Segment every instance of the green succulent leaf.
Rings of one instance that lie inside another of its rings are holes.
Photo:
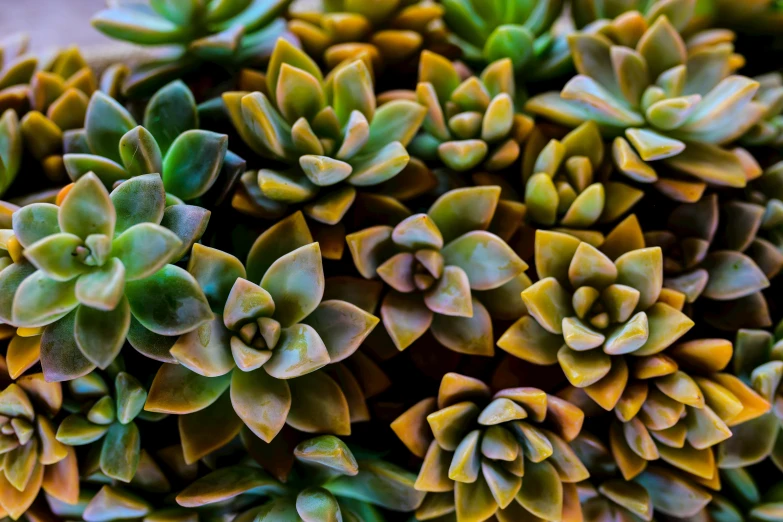
[[[285,254],[272,263],[262,278],[260,286],[269,292],[275,304],[275,312],[274,317],[284,328],[295,324],[309,315],[319,304],[323,295],[325,285],[320,247],[319,243],[312,243]]]
[[[110,195],[116,214],[115,233],[119,235],[135,225],[142,223],[160,224],[164,214],[165,204],[165,190],[159,174],[146,174],[137,176],[120,184]]]
[[[125,293],[129,301],[133,316],[146,328],[157,334],[169,336],[182,334],[192,330],[213,318],[207,300],[194,278],[183,269],[172,265],[167,265],[147,278],[127,282]]]
[[[198,128],[199,124],[198,113],[195,100],[191,91],[181,80],[176,80],[163,87],[152,96],[145,110],[144,117],[144,127],[153,135],[159,146],[162,154],[166,155],[169,149],[177,138],[186,131]]]
[[[78,303],[75,292],[76,280],[62,282],[49,278],[44,272],[39,270],[26,278],[19,286],[15,295],[13,305],[13,323],[22,326],[33,327],[46,325],[54,322],[63,317],[76,307]]]
[[[154,137],[148,130],[141,126],[136,126],[121,137],[119,144],[120,153],[124,167],[129,177],[162,172],[162,156],[161,151]]]
[[[149,277],[159,270],[171,260],[172,253],[181,246],[181,241],[176,234],[162,226],[151,223],[139,223],[129,228],[117,237],[112,243],[112,255],[121,261],[125,269],[125,281],[133,281]]]
[[[119,353],[125,341],[130,324],[131,314],[127,299],[123,298],[113,310],[106,311],[92,308],[84,305],[77,307],[74,329],[74,336],[81,352],[88,360],[103,370],[110,365]]]
[[[87,374],[97,368],[82,353],[76,342],[74,334],[76,312],[74,311],[45,329],[41,341],[40,359],[44,375],[48,382],[59,382],[72,380]]]
[[[104,439],[100,456],[100,467],[102,472],[112,478],[129,483],[136,473],[140,458],[141,437],[137,426],[132,422],[128,424],[115,423],[111,425]]]
[[[163,364],[158,371],[150,387],[144,409],[145,411],[180,415],[187,414],[202,410],[215,402],[231,385],[231,374],[215,377],[204,377],[179,364]]]
[[[234,410],[252,432],[265,442],[271,442],[283,427],[289,414],[292,402],[292,397],[288,382],[274,378],[262,368],[249,372],[243,372],[237,369],[233,371],[231,379],[231,400]]]
[[[48,203],[33,203],[17,210],[12,217],[12,223],[14,234],[18,240],[25,248],[46,237],[60,232],[60,228],[58,220],[58,206]]]
[[[86,138],[90,148],[93,153],[111,160],[119,164],[122,160],[119,149],[119,144],[122,136],[135,127],[136,122],[127,110],[115,100],[100,91],[96,91],[91,97],[85,118]]]
[[[184,200],[192,200],[206,193],[214,183],[221,169],[227,150],[228,139],[227,135],[201,130],[189,130],[179,135],[172,143],[163,160],[162,178],[166,191]]]
[[[102,234],[109,237],[113,237],[116,219],[116,214],[108,192],[95,174],[87,174],[78,180],[60,205],[58,217],[60,229],[64,232],[70,233],[84,239],[93,234]]]

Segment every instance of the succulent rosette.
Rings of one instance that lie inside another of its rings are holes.
[[[416,520],[431,520],[454,512],[458,522],[480,522],[494,516],[502,522],[523,520],[527,517],[550,521],[571,520],[581,512],[575,483],[588,479],[589,473],[569,445],[581,430],[584,413],[574,405],[535,388],[526,387],[505,389],[493,394],[488,386],[480,380],[455,373],[447,373],[442,379],[437,397],[422,400],[398,417],[390,426],[408,449],[423,461],[414,488],[427,493],[416,513]]]
[[[158,174],[138,176],[122,183],[110,194],[95,174],[87,173],[71,186],[60,205],[37,203],[22,207],[13,214],[14,238],[22,245],[24,259],[5,268],[0,274],[0,286],[3,290],[2,320],[20,328],[44,328],[40,343],[40,360],[47,379],[51,381],[69,380],[87,374],[96,367],[105,368],[113,361],[127,339],[142,352],[160,336],[177,335],[191,330],[213,318],[207,301],[197,283],[186,271],[169,263],[182,258],[204,231],[210,213],[198,207],[179,205],[166,208],[163,184]]]
[[[636,229],[612,236],[599,249],[571,235],[560,232],[537,230],[535,240],[535,265],[539,281],[522,291],[522,298],[528,312],[498,339],[498,346],[513,355],[536,364],[549,365],[559,363],[570,383],[588,393],[604,389],[603,383],[616,382],[620,374],[627,374],[626,356],[654,355],[664,350],[690,329],[694,322],[668,302],[670,295],[662,293],[663,277],[663,257],[660,247],[646,248],[638,224]],[[616,392],[615,402],[623,392],[623,384]]]
[[[301,213],[296,213],[263,234],[255,243],[248,257],[247,270],[234,256],[196,244],[187,269],[204,289],[216,318],[170,342],[168,353],[170,360],[160,368],[151,386],[145,407],[147,411],[177,414],[186,461],[191,462],[231,441],[244,426],[266,443],[271,442],[286,424],[298,430],[311,433],[350,434],[351,420],[367,420],[361,385],[342,362],[353,354],[378,322],[377,318],[353,304],[337,299],[323,300],[325,282],[319,243],[314,243]],[[211,433],[202,433],[199,427],[206,424],[217,426]],[[319,371],[328,365],[331,371]]]
[[[560,15],[564,2],[560,0],[544,0],[536,2],[486,2],[482,0],[444,0],[443,4],[444,12],[443,17],[448,33],[448,41],[460,49],[464,61],[480,67],[503,58],[511,59],[514,70],[527,80],[538,80],[552,78],[564,73],[570,68],[570,58],[565,38],[551,30],[553,25]]]
[[[403,64],[415,59],[421,49],[442,37],[443,25],[440,19],[443,13],[443,6],[431,0],[381,0],[373,2],[364,2],[360,0],[296,0],[290,7],[289,30],[299,38],[305,51],[312,56],[322,59],[330,69],[347,59],[363,52],[369,53],[375,65],[383,66]]]
[[[723,33],[698,34],[685,41],[670,21],[677,13],[662,14],[648,23],[640,13],[631,10],[592,32],[575,33],[569,36],[569,43],[578,74],[567,83],[560,93],[550,92],[533,97],[525,106],[530,112],[569,127],[575,127],[586,121],[596,121],[606,138],[613,138],[612,155],[616,168],[634,181],[653,184],[659,191],[678,201],[691,202],[698,200],[708,185],[720,187],[745,187],[747,174],[740,154],[724,147],[743,135],[763,117],[765,107],[754,99],[760,83],[744,76],[731,74],[742,62],[733,52],[732,35]],[[680,9],[687,9],[687,4],[680,4]]]
[[[281,482],[256,466],[243,465],[226,467],[215,471],[195,481],[177,495],[176,500],[181,506],[196,508],[242,496],[258,499],[260,493],[263,500],[253,500],[251,508],[240,513],[235,520],[253,520],[268,522],[319,521],[384,521],[380,508],[396,512],[411,512],[420,504],[425,495],[413,488],[415,475],[391,463],[374,458],[358,458],[343,441],[332,435],[322,435],[302,442],[293,449],[294,471],[289,479]]]
[[[5,358],[0,355],[0,384],[3,388],[0,392],[0,455],[3,465],[0,475],[0,515],[16,520],[26,513],[42,488],[50,497],[72,505],[79,499],[79,474],[75,449],[56,440],[53,418],[61,411],[63,400],[61,383],[46,382],[42,373],[31,373],[12,381],[8,377]]]
[[[70,446],[80,446],[92,444],[100,454],[99,461],[100,471],[107,477],[127,483],[133,479],[138,469],[141,453],[141,435],[135,421],[142,412],[147,395],[147,391],[137,378],[124,371],[118,371],[122,365],[113,365],[107,377],[115,376],[110,386],[99,371],[95,371],[67,382],[68,401],[64,407],[71,413],[61,421],[57,429],[56,436],[57,440]]]
[[[645,195],[642,191],[621,182],[607,180],[612,165],[604,157],[605,148],[598,126],[589,120],[559,139],[548,138],[544,130],[536,126],[525,145],[522,178],[527,222],[540,227],[553,227],[581,237],[595,245],[603,242],[603,233],[593,229],[598,225],[613,222],[631,209]]]
[[[63,135],[65,131],[83,128],[90,97],[98,88],[98,80],[77,47],[70,47],[59,52],[46,64],[32,75],[27,86],[29,106],[21,120],[20,129],[26,148],[36,160],[40,162],[44,172],[49,178],[58,181],[66,177],[62,156],[63,150]],[[111,73],[106,80],[111,81]]]
[[[405,169],[411,159],[405,147],[414,136],[425,117],[426,109],[411,100],[396,100],[377,106],[370,66],[364,58],[347,59],[324,77],[316,63],[303,52],[284,40],[278,40],[266,76],[266,92],[229,92],[222,96],[235,128],[247,145],[261,157],[279,162],[285,168],[265,168],[242,175],[240,190],[234,200],[234,207],[264,217],[281,217],[289,205],[303,204],[303,210],[308,217],[326,225],[338,224],[353,203],[359,188],[376,186],[393,178]]]
[[[199,128],[199,118],[193,94],[182,81],[174,81],[157,91],[146,106],[143,125],[138,125],[131,115],[121,104],[100,91],[93,93],[87,108],[84,128],[66,133],[64,162],[68,175],[74,181],[91,171],[111,190],[117,183],[135,176],[154,173],[160,174],[170,202],[176,202],[205,199],[217,203],[226,197],[245,168],[244,160],[227,149],[228,136]]]
[[[684,293],[687,303],[695,303],[701,307],[700,315],[710,325],[723,330],[735,330],[739,328],[771,326],[771,320],[767,301],[762,292],[783,267],[783,255],[777,246],[759,235],[766,215],[764,205],[738,200],[719,201],[717,194],[709,194],[698,202],[681,204],[669,214],[666,230],[651,231],[644,234],[646,246],[661,246],[664,256],[664,287]]]
[[[218,0],[172,2],[157,0],[142,0],[131,2],[121,2],[97,13],[92,19],[92,25],[109,37],[139,45],[152,47],[154,51],[134,69],[123,83],[123,90],[126,95],[142,95],[153,92],[162,85],[197,67],[201,62],[212,62],[227,67],[238,67],[242,65],[259,65],[266,62],[278,37],[295,38],[287,30],[285,20],[281,17],[291,0]]]
[[[719,489],[720,485],[717,475],[713,481],[704,480],[661,463],[651,464],[631,482],[618,475],[618,469],[611,451],[600,439],[583,431],[570,445],[591,474],[590,480],[577,484],[582,510],[583,520],[587,522],[598,522],[606,520],[634,521],[671,520],[701,520],[706,506],[716,499],[712,490]]]
[[[381,317],[386,330],[397,348],[402,351],[429,330],[441,344],[457,352],[486,356],[494,354],[491,314],[507,316],[521,310],[520,291],[530,284],[524,273],[528,265],[500,238],[488,230],[500,197],[500,186],[487,186],[452,190],[440,197],[430,208],[427,214],[414,214],[394,226],[376,226],[350,234],[346,237],[357,271],[368,280],[379,276],[390,288],[381,304]]]
[[[428,110],[420,132],[410,145],[411,152],[423,160],[440,162],[453,171],[461,172],[470,171],[477,167],[490,172],[504,170],[514,164],[520,156],[521,145],[534,127],[532,119],[518,111],[515,105],[517,94],[512,63],[508,58],[491,63],[479,76],[471,76],[463,81],[455,65],[444,57],[425,50],[421,55],[418,82],[415,94],[416,100]]]

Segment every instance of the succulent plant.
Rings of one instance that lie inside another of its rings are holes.
[[[783,267],[783,254],[773,243],[757,235],[764,220],[765,210],[762,205],[739,200],[719,202],[718,194],[709,194],[698,202],[681,204],[669,214],[666,230],[652,231],[645,234],[645,245],[662,247],[664,258],[664,287],[684,293],[687,303],[703,304],[702,316],[707,323],[724,330],[733,330],[744,327],[765,327],[771,325],[767,302],[762,292]]]
[[[144,125],[140,126],[123,106],[102,92],[93,93],[86,112],[84,129],[65,133],[66,153],[64,157],[65,167],[71,179],[75,181],[88,172],[94,172],[109,190],[117,183],[138,175],[156,173],[161,175],[165,189],[171,201],[194,200],[205,197],[218,203],[228,194],[245,167],[245,161],[227,149],[228,136],[198,128],[199,119],[193,94],[182,81],[175,81],[158,90],[149,101],[144,114]]]
[[[205,297],[195,280],[184,270],[169,263],[182,257],[204,231],[209,213],[201,208],[182,205],[165,208],[165,194],[160,176],[154,174],[138,176],[122,183],[110,194],[95,174],[87,173],[71,186],[58,206],[46,203],[36,203],[21,208],[13,214],[14,237],[23,247],[24,259],[7,267],[0,274],[0,284],[5,292],[1,320],[19,327],[32,328],[45,327],[40,342],[40,358],[44,373],[49,381],[69,380],[87,374],[96,367],[105,368],[115,359],[127,337],[135,346],[154,341],[155,337],[185,333],[210,320],[212,315]]]
[[[90,96],[98,89],[98,80],[77,47],[71,47],[58,52],[44,67],[33,74],[27,87],[28,92],[29,110],[21,119],[20,129],[26,148],[36,160],[40,161],[44,172],[49,178],[58,181],[66,177],[62,156],[63,148],[63,133],[69,130],[83,128]]]
[[[270,522],[343,520],[347,521],[384,520],[378,507],[397,512],[409,512],[419,506],[424,495],[413,488],[415,476],[391,463],[376,459],[358,459],[344,442],[332,435],[323,435],[302,442],[292,451],[297,466],[288,481],[279,481],[256,466],[229,466],[213,472],[197,480],[178,494],[176,500],[183,507],[198,507],[227,500],[248,493],[257,498],[260,493],[263,500],[253,502],[255,506],[238,515],[237,519]]]
[[[319,244],[314,243],[301,212],[280,222],[258,238],[248,257],[247,270],[235,256],[196,244],[187,268],[202,287],[215,314],[214,319],[177,338],[167,351],[172,360],[160,368],[151,386],[145,410],[182,415],[179,424],[186,461],[191,462],[232,440],[244,426],[266,443],[271,442],[286,424],[303,432],[348,435],[353,414],[351,410],[364,401],[359,383],[340,362],[352,355],[378,322],[377,318],[353,304],[337,299],[322,300],[325,283]],[[203,433],[198,427],[207,423],[222,426],[210,433]],[[334,378],[321,368],[335,364]]]
[[[281,38],[275,47],[266,76],[266,92],[229,92],[222,96],[235,128],[247,145],[263,158],[274,160],[284,165],[283,169],[265,168],[247,173],[241,178],[244,189],[242,204],[235,201],[235,206],[253,208],[272,217],[282,216],[290,204],[304,204],[303,210],[308,217],[328,225],[339,223],[356,198],[357,188],[376,186],[402,172],[410,160],[406,147],[414,136],[425,117],[426,109],[410,100],[396,100],[377,107],[370,67],[364,59],[347,59],[324,78],[314,60]]]
[[[507,57],[512,61],[514,70],[527,80],[546,79],[564,73],[570,66],[570,56],[565,38],[561,35],[555,35],[550,30],[560,14],[563,4],[562,0],[544,0],[536,2],[486,2],[482,0],[443,0],[444,20],[449,33],[448,40],[461,50],[463,60],[471,64],[482,66]]]
[[[697,12],[704,10],[704,0],[573,0],[571,6],[571,15],[576,26],[581,29],[597,21],[605,22],[616,18],[630,11],[637,11],[644,14],[647,21],[652,22],[662,14],[667,14],[678,31],[684,32],[695,22],[694,18],[698,18]]]
[[[765,110],[762,118],[740,139],[745,146],[761,146],[780,147],[783,143],[783,104],[783,75],[775,72],[753,78],[759,83],[759,89],[756,95],[756,101],[764,106]]]
[[[747,520],[751,522],[766,522],[780,519],[783,502],[783,495],[781,495],[781,482],[775,482],[763,493],[757,482],[749,472],[742,468],[721,471],[721,480],[723,484],[722,493],[714,496],[712,501],[703,511],[701,515],[709,520],[717,520],[721,522],[741,522]]]
[[[734,436],[720,445],[718,453],[718,463],[723,468],[740,471],[745,467],[763,461],[768,457],[779,469],[783,471],[783,438],[779,437],[781,430],[780,410],[776,406],[779,400],[780,384],[783,368],[780,339],[783,332],[780,323],[774,333],[758,329],[741,329],[736,334],[733,370],[737,377],[750,386],[769,403],[775,405],[771,410],[734,428]]]
[[[548,521],[569,520],[581,512],[575,484],[589,477],[589,473],[568,444],[581,430],[584,413],[572,404],[535,388],[508,388],[493,394],[488,386],[480,380],[454,373],[447,373],[442,379],[437,397],[423,399],[397,418],[391,425],[395,433],[411,452],[423,460],[414,488],[428,493],[416,513],[416,520],[428,520],[454,512],[458,522],[484,521],[494,515],[502,522],[517,521],[532,517]]]
[[[524,150],[522,176],[527,221],[538,226],[551,227],[555,226],[578,236],[581,230],[590,229],[586,234],[592,235],[600,233],[594,229],[597,224],[614,221],[632,208],[643,196],[644,192],[624,183],[605,179],[611,167],[605,160],[603,140],[597,125],[589,120],[559,139],[547,137],[544,131],[537,127],[531,133]]]
[[[0,117],[0,196],[2,196],[14,181],[20,169],[23,146],[22,136],[18,117],[16,113],[13,109],[7,109]]]
[[[617,466],[609,449],[596,437],[583,432],[570,445],[591,474],[590,480],[577,484],[585,522],[598,522],[604,520],[650,521],[655,520],[702,520],[696,516],[702,514],[706,506],[715,499],[711,490],[716,489],[717,473],[714,480],[710,482],[669,467],[665,464],[652,464],[631,482],[619,476]]]
[[[673,343],[693,326],[693,321],[667,302],[670,296],[662,293],[663,275],[663,257],[660,247],[644,248],[641,229],[615,240],[607,240],[600,249],[571,235],[558,232],[537,230],[535,240],[535,267],[540,279],[521,293],[528,314],[522,316],[498,341],[498,346],[511,354],[534,363],[547,365],[559,363],[570,383],[590,393],[606,388],[599,381],[617,382],[620,374],[627,372],[626,355],[647,356],[659,353]],[[624,385],[615,391],[614,403],[621,396]]]
[[[520,113],[515,107],[516,91],[512,62],[506,58],[492,63],[478,76],[471,76],[463,81],[455,65],[444,57],[425,50],[421,55],[418,82],[415,94],[411,93],[421,105],[427,108],[427,114],[422,125],[422,132],[416,136],[410,146],[411,152],[421,159],[440,162],[450,169],[459,172],[470,171],[480,166],[487,171],[501,171],[513,165],[520,156],[521,146],[533,127],[533,119]]]
[[[75,503],[79,495],[79,484],[76,454],[73,448],[56,440],[53,419],[61,409],[63,398],[60,383],[46,382],[42,373],[30,373],[12,381],[8,377],[5,358],[0,356],[0,439],[0,453],[3,463],[3,468],[0,474],[0,514],[16,520],[25,514],[42,488],[49,496],[66,503]]]
[[[528,265],[501,239],[487,230],[492,220],[500,195],[500,187],[488,186],[453,190],[440,197],[430,208],[427,214],[414,214],[394,226],[376,226],[350,234],[346,237],[357,271],[367,279],[379,277],[390,287],[381,304],[381,317],[386,330],[397,348],[402,351],[429,330],[441,344],[454,351],[476,355],[492,355],[494,351],[491,316],[496,311],[502,315],[512,314],[522,308],[518,293],[530,283],[524,273]]]
[[[680,16],[674,13],[661,14],[649,24],[640,13],[631,10],[593,32],[580,32],[568,37],[578,74],[567,83],[560,93],[550,92],[533,97],[525,106],[528,111],[572,128],[588,120],[596,121],[607,138],[613,138],[612,154],[616,169],[639,183],[651,183],[664,194],[678,201],[693,202],[700,198],[707,185],[722,187],[745,187],[748,177],[740,154],[723,146],[742,136],[762,118],[765,108],[753,99],[760,85],[752,79],[731,73],[742,63],[734,53],[730,35],[720,34],[695,35],[685,42],[668,17]]]
[[[28,84],[34,73],[38,64],[37,59],[27,53],[29,45],[29,36],[24,33],[16,33],[0,38],[0,114],[10,109],[14,109],[23,112],[29,104],[28,93]]]
[[[65,407],[70,413],[58,426],[56,434],[57,440],[70,446],[79,446],[93,444],[100,447],[99,468],[105,476],[127,483],[133,479],[137,471],[141,454],[141,439],[139,430],[134,421],[142,411],[148,393],[138,379],[126,372],[113,367],[106,377],[114,376],[111,388],[99,371],[95,371],[67,382],[68,397]]]
[[[268,58],[277,37],[295,38],[287,32],[285,20],[280,17],[292,0],[190,0],[175,2],[156,0],[142,0],[130,2],[122,1],[96,14],[92,19],[93,26],[110,37],[139,45],[158,47],[160,51],[141,63],[124,82],[124,92],[128,95],[142,95],[155,89],[199,65],[203,61],[214,62],[226,67],[263,64]]]
[[[369,3],[353,0],[296,0],[290,7],[289,30],[299,38],[305,51],[311,56],[322,59],[330,69],[347,59],[356,57],[358,53],[366,52],[370,54],[375,65],[382,66],[405,64],[415,59],[422,48],[441,38],[443,6],[432,0],[383,0]]]

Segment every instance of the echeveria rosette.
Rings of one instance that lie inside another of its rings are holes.
[[[226,197],[245,168],[245,161],[227,149],[229,136],[199,129],[199,118],[193,94],[183,82],[177,80],[163,87],[154,94],[146,106],[143,125],[138,125],[130,113],[119,103],[99,90],[93,94],[87,107],[83,130],[76,130],[66,133],[64,162],[68,175],[75,181],[88,172],[94,172],[109,190],[117,183],[139,175],[155,173],[160,175],[171,202],[206,199],[217,204]]]
[[[381,317],[386,330],[397,348],[402,351],[429,330],[441,344],[457,352],[488,356],[494,353],[491,315],[520,313],[522,306],[518,293],[531,282],[524,273],[528,265],[501,239],[488,230],[500,197],[500,186],[487,186],[452,190],[440,197],[430,208],[427,214],[415,214],[394,226],[376,226],[350,234],[346,237],[357,271],[368,280],[379,276],[390,288],[381,304]]]
[[[543,130],[536,126],[528,139],[523,154],[522,178],[527,222],[538,227],[550,227],[576,235],[596,246],[603,242],[603,234],[594,228],[600,224],[613,222],[631,209],[645,195],[642,191],[621,182],[607,180],[611,166],[604,156],[604,143],[597,125],[590,121],[582,124],[561,139],[549,138]]]
[[[463,81],[454,64],[444,57],[428,51],[423,51],[420,61],[418,83],[415,94],[417,101],[428,109],[420,132],[410,145],[411,152],[423,160],[440,162],[450,169],[459,172],[470,171],[480,166],[483,171],[501,171],[513,165],[520,156],[521,146],[533,127],[532,119],[518,111],[515,104],[517,93],[511,60],[505,58],[492,63],[478,76],[471,76]]]
[[[511,59],[515,72],[526,80],[540,80],[552,78],[564,73],[570,68],[570,58],[565,38],[550,31],[564,6],[562,0],[545,0],[534,2],[487,2],[483,0],[443,0],[444,18],[449,41],[461,50],[463,61],[480,68],[489,63],[506,58]]]
[[[242,175],[242,183],[244,204],[234,203],[237,208],[250,208],[274,218],[284,215],[288,205],[304,204],[303,210],[308,217],[327,225],[338,224],[353,203],[359,188],[371,188],[391,179],[405,169],[410,159],[406,146],[414,136],[425,117],[426,109],[411,100],[394,100],[378,107],[371,72],[366,57],[345,61],[324,77],[316,63],[303,52],[284,40],[278,40],[266,76],[266,92],[229,92],[222,95],[235,128],[247,145],[260,156],[285,164],[285,169],[266,168]]]
[[[143,0],[130,3],[123,2],[97,13],[92,19],[92,25],[107,36],[135,44],[157,48],[150,58],[136,66],[124,82],[123,93],[130,96],[150,94],[162,85],[205,62],[211,62],[233,69],[243,65],[262,65],[268,59],[275,42],[280,37],[296,40],[287,30],[285,21],[281,16],[292,0],[217,0],[172,2],[157,0]]]
[[[701,520],[697,516],[714,498],[714,491],[720,488],[716,470],[714,480],[708,481],[673,468],[665,463],[659,462],[651,464],[632,481],[624,479],[618,472],[618,468],[611,450],[598,438],[584,430],[570,445],[591,474],[590,480],[578,484],[583,517],[586,522],[599,522],[607,519],[624,521],[681,520]]]
[[[190,331],[213,318],[208,303],[197,283],[185,270],[169,263],[180,259],[204,230],[199,225],[206,217],[194,207],[176,205],[173,212],[165,208],[165,194],[160,176],[155,174],[138,176],[122,183],[110,194],[95,174],[88,173],[73,184],[59,207],[44,202],[24,206],[13,214],[14,235],[23,247],[26,261],[9,266],[0,273],[0,284],[8,293],[2,307],[3,320],[19,327],[34,328],[45,327],[41,340],[40,357],[44,373],[49,381],[68,380],[87,374],[96,367],[107,368],[128,338],[135,347],[156,336],[172,336]]]
[[[98,81],[92,69],[88,64],[77,47],[70,47],[59,52],[31,77],[28,88],[29,110],[22,118],[20,128],[26,148],[35,159],[39,161],[44,172],[51,180],[60,181],[66,176],[63,160],[63,136],[66,131],[83,128],[90,96],[98,89]]]
[[[345,443],[333,435],[323,435],[302,442],[293,449],[295,465],[291,478],[285,481],[277,480],[258,467],[246,465],[231,466],[216,470],[192,483],[176,496],[178,505],[193,508],[243,497],[247,500],[235,520],[254,520],[266,522],[379,521],[386,520],[379,508],[397,512],[411,512],[420,505],[424,495],[414,489],[415,475],[391,463],[374,458],[357,458]]]
[[[313,242],[301,212],[280,222],[257,240],[249,255],[247,269],[234,256],[196,244],[187,268],[204,290],[215,314],[215,319],[178,338],[169,351],[175,364],[163,364],[153,381],[145,410],[180,415],[179,424],[186,461],[191,462],[231,441],[244,426],[264,442],[270,443],[286,424],[303,432],[349,435],[351,420],[368,420],[353,409],[365,404],[359,383],[340,362],[352,355],[379,321],[376,317],[356,306],[338,299],[322,300],[325,282],[319,244]],[[220,428],[205,434],[198,428],[216,419]],[[330,371],[320,371],[328,365]]]
[[[141,456],[141,436],[135,420],[142,411],[147,395],[147,391],[137,378],[124,371],[118,371],[114,364],[107,376],[114,376],[112,384],[108,385],[99,372],[95,371],[67,382],[68,398],[65,407],[70,414],[61,421],[57,429],[56,436],[57,440],[70,446],[94,445],[90,448],[100,454],[99,465],[101,473],[107,477],[127,483],[135,477]]]
[[[73,448],[56,440],[54,418],[61,410],[63,399],[61,383],[46,382],[42,373],[27,374],[14,381],[7,379],[5,359],[0,355],[0,378],[3,388],[0,392],[0,457],[3,461],[3,468],[0,472],[0,513],[16,520],[26,513],[42,488],[52,498],[68,504],[75,504],[79,497],[79,473],[76,454]]]
[[[612,155],[616,169],[639,183],[650,183],[667,196],[682,202],[697,202],[708,185],[720,187],[745,187],[748,176],[740,154],[724,147],[746,133],[764,115],[764,106],[753,99],[760,85],[748,77],[730,74],[739,66],[730,41],[700,42],[698,34],[686,43],[666,15],[660,15],[649,26],[639,12],[632,11],[621,16],[594,32],[575,33],[569,36],[569,43],[578,74],[567,83],[560,93],[550,92],[533,97],[526,105],[526,110],[569,127],[575,127],[586,121],[596,121],[606,138],[613,138]]]
[[[322,59],[329,69],[349,58],[355,57],[360,53],[366,52],[370,54],[374,64],[382,67],[403,65],[412,60],[421,49],[434,44],[443,37],[443,25],[440,19],[443,13],[443,6],[431,0],[379,0],[372,2],[357,0],[296,0],[291,6],[289,12],[289,30],[299,38],[305,51],[310,55]]]
[[[390,426],[408,449],[418,457],[424,459],[415,484],[415,489],[428,493],[416,513],[416,520],[427,520],[454,513],[458,522],[481,522],[494,516],[502,522],[512,522],[534,517],[547,521],[576,520],[581,511],[575,484],[588,478],[589,473],[569,445],[581,430],[584,414],[580,409],[566,401],[535,388],[526,387],[505,389],[493,394],[488,386],[480,380],[454,373],[447,373],[441,381],[438,396],[421,400],[396,419]]]
[[[687,303],[693,303],[700,316],[710,325],[723,330],[771,326],[770,314],[766,298],[762,292],[783,267],[783,254],[775,244],[760,236],[766,215],[764,206],[752,202],[737,200],[720,201],[718,194],[709,194],[698,202],[679,205],[670,213],[666,230],[645,232],[645,243],[649,246],[661,246],[664,256],[664,287],[684,293]]]

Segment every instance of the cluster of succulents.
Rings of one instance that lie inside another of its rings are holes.
[[[91,20],[97,31],[122,42],[115,53],[68,47],[32,55],[25,34],[0,35],[0,519],[173,522],[584,522],[669,520],[783,522],[783,124],[783,64],[774,52],[783,41],[783,4],[769,0],[112,0]]]

